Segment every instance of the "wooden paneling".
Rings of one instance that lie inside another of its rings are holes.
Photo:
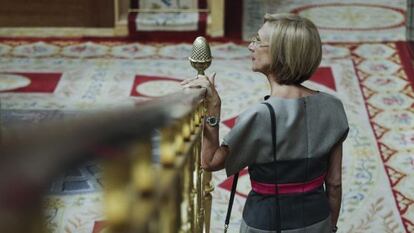
[[[114,27],[114,0],[0,0],[0,27]]]

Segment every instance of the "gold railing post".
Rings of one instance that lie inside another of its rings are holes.
[[[185,134],[189,134],[189,126],[185,126],[185,122],[181,121],[168,128],[163,129],[161,135],[161,157],[162,171],[166,176],[168,172],[174,172],[174,175],[178,177],[173,182],[175,183],[174,187],[177,191],[173,193],[173,197],[168,198],[166,206],[168,206],[166,211],[170,216],[174,213],[177,218],[169,219],[170,228],[174,229],[174,232],[183,232],[188,233],[192,231],[189,215],[189,212],[192,211],[189,199],[190,199],[190,179],[188,176],[188,172],[187,163],[181,164],[176,160],[181,160],[186,158],[180,158],[185,149]],[[169,232],[169,228],[162,231],[165,232]],[[164,219],[168,217],[164,215]],[[173,206],[175,202],[176,206]]]
[[[212,173],[207,171],[203,170],[201,171],[202,189],[201,193],[203,193],[202,199],[203,205],[203,218],[204,222],[203,225],[203,229],[205,233],[209,233],[210,231],[211,216],[212,200],[212,196],[211,194],[214,189],[214,187],[212,183],[211,184],[212,178]],[[199,123],[203,130],[203,119],[205,115],[206,109],[206,105],[205,107],[206,102],[203,102],[203,104],[200,104],[198,110],[197,108],[197,112],[199,117]],[[201,135],[203,135],[203,131],[201,131]],[[201,156],[201,149],[199,155]],[[200,142],[200,148],[201,146],[201,140]]]
[[[204,227],[205,233],[209,233],[210,231],[211,216],[212,200],[212,194],[211,194],[214,189],[214,187],[212,183],[211,184],[212,178],[212,173],[204,170],[203,174],[204,200]]]
[[[131,171],[132,183],[134,192],[138,192],[144,195],[149,195],[153,193],[155,189],[155,181],[156,183],[155,175],[156,175],[153,167],[152,166],[152,148],[150,138],[148,138],[132,146],[129,152],[130,160],[132,164]]]
[[[151,163],[151,144],[149,139],[144,140],[136,143],[126,149],[122,149],[119,153],[125,153],[129,156],[114,156],[115,158],[104,162],[104,170],[105,188],[106,216],[109,227],[109,232],[124,232],[128,229],[139,232],[159,232],[156,228],[159,223],[152,223],[146,222],[150,219],[159,219],[151,217],[154,215],[157,203],[155,193],[156,174]]]
[[[152,233],[159,232],[158,228],[159,226],[159,221],[156,217],[158,214],[157,210],[160,204],[158,201],[159,197],[157,196],[159,183],[158,179],[160,173],[156,172],[152,164],[152,147],[150,138],[146,138],[132,146],[129,151],[129,160],[131,164],[130,177],[131,175],[131,183],[132,209],[130,219],[131,229],[136,232],[147,232]]]
[[[184,224],[184,228],[182,228],[183,231],[189,233],[194,232],[194,225],[192,221],[193,211],[194,213],[193,196],[193,175],[192,168],[193,166],[192,161],[189,157],[186,162],[184,167],[185,177],[185,188],[184,192],[185,196],[184,199],[186,204],[184,205],[186,216]]]
[[[190,178],[191,190],[190,194],[191,212],[191,218],[192,232],[197,232],[197,223],[196,219],[197,215],[197,204],[196,200],[197,194],[197,185],[196,178],[197,180],[196,169],[196,159],[194,156],[190,156],[188,160],[189,160],[189,168],[191,179]],[[193,152],[190,154],[192,155],[195,153]]]
[[[186,155],[189,157],[187,159],[186,157],[187,168],[189,177],[188,178],[189,185],[188,196],[189,200],[188,201],[189,204],[188,209],[188,222],[190,226],[190,232],[196,232],[196,225],[194,221],[194,214],[196,213],[197,207],[194,202],[194,197],[195,199],[196,193],[194,179],[194,168],[195,170],[194,162],[194,158],[191,156]],[[185,126],[184,127],[180,129],[187,134],[189,129]],[[181,151],[179,152],[183,152],[185,151]]]
[[[174,135],[174,132],[172,127],[168,127],[161,130],[161,135],[160,156],[160,161],[163,166],[174,166],[175,158],[175,153],[176,149],[175,147],[176,143],[176,139]]]
[[[201,201],[203,196],[202,189],[201,172],[202,174],[200,157],[201,149],[201,140],[199,140],[195,143],[194,147],[193,154],[195,158],[195,164],[194,162],[195,168],[194,172],[195,174],[195,190],[196,194],[194,198],[195,198],[195,203],[196,209],[194,217],[194,221],[196,226],[196,232],[201,232],[202,228],[202,219],[203,212],[202,201]]]
[[[202,145],[203,125],[203,118],[205,111],[205,102],[201,102],[196,110],[197,125],[200,129],[200,139],[196,141],[194,148],[194,156],[196,159],[195,165],[196,167],[196,171],[197,179],[196,177],[197,185],[197,212],[198,216],[196,218],[197,228],[198,232],[203,232],[205,222],[205,218],[206,212],[205,214],[206,206],[208,210],[208,208],[205,204],[204,198],[205,194],[204,192],[203,171],[201,167],[201,149]]]
[[[127,193],[127,189],[126,186],[130,179],[129,174],[129,162],[117,155],[113,155],[114,159],[105,160],[103,163],[104,175],[103,175],[105,194],[105,210],[106,220],[109,226],[109,232],[119,232],[127,227],[128,223],[128,216],[130,212],[130,197]]]

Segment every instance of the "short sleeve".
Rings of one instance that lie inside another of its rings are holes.
[[[247,166],[252,165],[261,154],[265,155],[271,152],[265,145],[271,145],[271,139],[268,137],[263,137],[263,129],[271,130],[268,127],[269,116],[265,115],[263,110],[265,106],[261,104],[259,104],[246,110],[246,111],[239,115],[234,126],[228,134],[224,137],[222,145],[228,146],[230,152],[225,162],[225,168],[227,176],[230,176],[238,172]]]
[[[338,112],[338,122],[340,133],[339,132],[340,137],[338,141],[338,142],[342,142],[341,143],[345,141],[348,135],[349,131],[349,126],[345,110],[343,105],[342,102],[339,102],[340,106],[340,110]]]
[[[324,102],[324,106],[326,107],[328,112],[330,113],[329,118],[324,121],[328,123],[326,125],[330,130],[324,133],[327,135],[331,136],[333,140],[332,142],[334,145],[340,143],[344,142],[347,137],[349,131],[349,127],[347,118],[345,110],[342,102],[339,98],[335,97],[331,97],[329,101]]]

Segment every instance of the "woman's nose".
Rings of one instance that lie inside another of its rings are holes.
[[[252,52],[254,51],[255,45],[254,47],[253,42],[250,42],[248,46],[248,50]]]

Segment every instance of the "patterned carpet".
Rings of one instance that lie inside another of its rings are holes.
[[[323,0],[279,0],[276,5],[274,1],[252,0],[243,0],[243,38],[247,39],[254,35],[258,27],[262,24],[264,13],[273,12],[291,12],[311,19],[318,26],[323,42],[331,42],[392,41],[405,40],[405,12],[407,4],[405,0],[395,0],[391,1],[383,0],[345,0],[341,1]]]
[[[337,95],[344,101],[351,127],[351,131],[345,144],[344,169],[344,195],[342,211],[339,225],[342,232],[413,232],[414,213],[413,200],[414,158],[412,154],[414,147],[414,92],[407,79],[413,72],[410,67],[404,43],[348,43],[344,44],[324,44],[324,61],[312,81],[307,82],[308,86]],[[4,78],[0,79],[3,126],[24,122],[36,122],[74,116],[91,108],[109,108],[120,103],[129,104],[178,90],[178,81],[194,73],[185,58],[192,46],[187,44],[152,45],[128,44],[113,41],[101,43],[68,41],[31,42],[10,40],[1,42],[0,70]],[[49,223],[55,232],[92,232],[94,222],[105,219],[100,211],[102,198],[99,191],[99,169],[92,162],[57,178],[51,187],[51,194],[46,203]],[[267,92],[268,88],[264,77],[250,71],[248,52],[244,46],[229,43],[211,45],[215,59],[210,70],[218,73],[218,88],[223,100],[223,123],[221,129],[221,137],[227,133],[238,113],[252,103],[259,101]],[[224,172],[218,172],[213,175],[216,186],[213,201],[212,232],[221,232],[229,193]],[[230,232],[237,232],[245,196],[249,189],[248,176],[241,176]]]
[[[342,233],[414,232],[414,73],[405,43],[395,41],[403,39],[401,32],[377,31],[372,35],[362,30],[347,34],[348,43],[325,43],[323,47],[323,60],[320,68],[307,86],[336,95],[343,100],[351,128],[344,149],[343,203],[338,230]],[[121,105],[129,105],[179,90],[178,81],[193,76],[194,72],[187,59],[192,47],[188,44],[142,44],[111,40],[84,41],[80,40],[51,40],[1,39],[0,44],[0,97],[2,109],[0,113],[2,128],[15,124],[32,123],[76,116],[83,112],[102,108],[106,109]],[[92,160],[60,176],[51,184],[50,193],[45,202],[48,225],[53,232],[78,233],[100,232],[104,218],[102,211],[102,199],[99,167]],[[212,43],[213,63],[207,73],[217,72],[217,87],[222,98],[223,112],[220,133],[221,138],[229,131],[239,113],[251,104],[259,101],[269,91],[265,78],[251,71],[249,53],[245,46],[231,43]],[[229,196],[229,182],[223,172],[215,172],[213,178],[216,186],[213,196],[212,233],[223,232],[223,224]],[[237,232],[246,193],[250,190],[248,176],[241,175],[229,232]],[[356,42],[368,34],[371,42]],[[301,3],[304,9],[309,1],[288,1]],[[366,9],[367,14],[371,14],[371,9]],[[402,4],[401,0],[391,4]],[[335,32],[328,34],[335,38]],[[376,2],[387,5],[381,0]]]

